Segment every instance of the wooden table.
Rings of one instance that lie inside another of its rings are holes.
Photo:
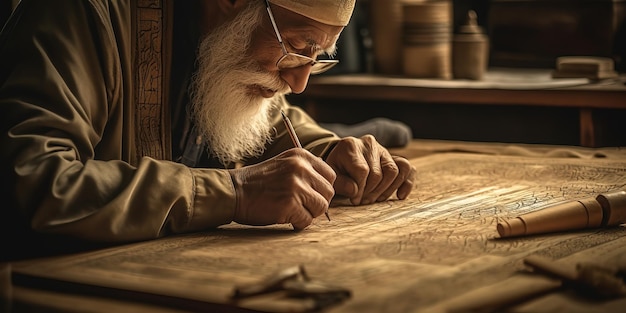
[[[304,94],[291,96],[292,101],[299,103],[318,121],[351,124],[370,118],[381,116],[403,121],[412,127],[415,138],[475,141],[501,141],[506,142],[575,145],[590,147],[626,145],[626,75],[617,80],[592,83],[584,79],[551,79],[550,69],[518,69],[492,68],[483,81],[471,81],[457,80],[447,81],[361,74],[312,77]]]
[[[230,311],[234,312],[275,311],[286,301],[284,293],[238,302],[230,300],[235,286],[259,282],[274,272],[297,265],[303,265],[311,279],[351,290],[351,297],[342,303],[326,308],[326,312],[439,312],[470,309],[469,304],[485,307],[484,299],[499,299],[504,291],[515,291],[522,285],[544,288],[543,292],[520,303],[506,305],[509,312],[554,312],[560,310],[586,312],[619,312],[626,304],[626,298],[606,300],[588,299],[544,276],[530,273],[522,261],[526,256],[539,255],[551,258],[565,267],[588,261],[604,265],[626,264],[626,227],[593,229],[506,239],[499,238],[495,228],[498,221],[559,203],[592,196],[608,191],[626,188],[626,150],[617,148],[593,149],[573,147],[495,144],[416,140],[408,147],[392,151],[411,158],[418,171],[415,189],[410,198],[354,207],[337,200],[330,209],[332,222],[322,216],[304,231],[294,232],[289,225],[254,227],[231,224],[212,231],[173,237],[74,255],[16,262],[4,267],[3,277],[9,288],[14,308],[26,311],[48,309],[101,312],[122,311],[147,312]],[[307,312],[307,299],[290,299],[291,309]],[[12,284],[7,284],[9,265],[12,270]]]

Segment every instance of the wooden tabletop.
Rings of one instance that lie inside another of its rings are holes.
[[[277,271],[299,265],[304,267],[311,280],[349,290],[352,295],[349,299],[325,308],[324,312],[440,312],[504,306],[513,312],[554,312],[565,309],[609,312],[626,304],[623,299],[589,299],[545,275],[533,274],[522,260],[533,255],[548,257],[564,267],[573,267],[582,262],[592,262],[605,266],[626,265],[626,227],[582,230],[504,239],[498,236],[496,225],[499,221],[568,201],[595,196],[600,193],[626,188],[626,157],[621,149],[596,150],[572,147],[490,145],[479,143],[415,141],[409,147],[392,152],[409,156],[418,173],[414,191],[408,200],[395,199],[371,205],[351,206],[344,200],[335,201],[330,209],[331,222],[320,216],[304,231],[294,232],[289,224],[255,228],[232,223],[212,231],[172,237],[75,255],[11,263],[13,306],[24,307],[34,306],[76,308],[88,306],[97,312],[125,309],[166,312],[207,310],[276,312],[287,308],[293,311],[311,311],[311,298],[289,298],[284,291],[236,302],[230,299],[235,287],[261,282]],[[528,300],[517,304],[507,303],[507,297],[521,290],[534,292]]]

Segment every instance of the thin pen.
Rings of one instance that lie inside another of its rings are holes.
[[[302,148],[302,146],[290,120],[285,113],[281,110],[281,113],[283,121],[290,136],[294,145],[299,148]],[[328,221],[332,220],[330,219],[328,209],[325,212],[325,216],[327,217]]]

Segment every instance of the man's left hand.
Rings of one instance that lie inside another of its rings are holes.
[[[398,199],[405,199],[411,193],[414,183],[416,170],[406,158],[391,155],[388,150],[379,144],[373,136],[367,135],[359,138],[347,137],[338,142],[325,160],[335,171],[337,175],[334,185],[336,195],[348,197],[353,205],[374,203],[387,200],[395,191]]]

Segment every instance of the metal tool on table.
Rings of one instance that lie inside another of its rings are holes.
[[[558,263],[548,258],[537,255],[533,255],[525,258],[523,263],[532,268],[535,272],[552,276],[557,278],[563,280],[564,284],[571,286],[589,296],[593,296],[603,298],[611,298],[626,297],[626,286],[623,276],[625,275],[624,270],[616,267],[590,263],[579,263],[574,266],[567,266],[566,264]]]
[[[275,293],[278,294],[272,301],[274,302],[269,311],[280,311],[284,309],[287,311],[314,311],[336,305],[346,300],[351,297],[351,291],[345,288],[328,284],[323,282],[314,280],[309,277],[302,265],[298,265],[281,270],[256,283],[248,285],[235,287],[232,297],[235,302],[250,299]],[[281,306],[276,304],[282,299],[293,300],[302,300],[302,306],[287,304]]]

